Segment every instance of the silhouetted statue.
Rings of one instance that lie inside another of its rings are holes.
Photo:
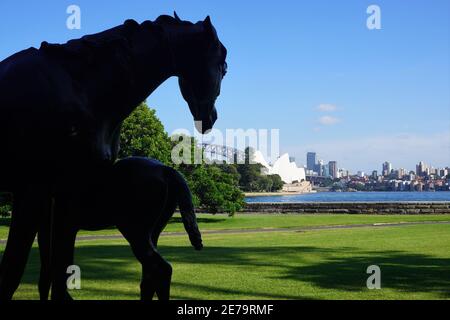
[[[123,25],[61,45],[43,42],[40,49],[30,48],[15,54],[0,63],[0,191],[12,192],[14,196],[12,219],[8,240],[0,268],[0,299],[11,299],[23,273],[31,246],[40,224],[51,224],[57,226],[58,220],[68,208],[64,197],[88,180],[95,180],[95,175],[111,166],[116,158],[119,147],[120,126],[123,120],[162,83],[172,76],[178,76],[181,91],[195,120],[202,122],[202,127],[196,127],[203,133],[211,129],[218,117],[214,104],[220,92],[221,81],[226,71],[226,50],[219,40],[208,16],[205,21],[194,24],[167,16],[161,16],[154,22],[146,21],[141,24],[129,19]],[[66,245],[61,241],[52,241],[52,256],[57,257]],[[52,233],[57,237],[59,232],[56,228]],[[62,298],[56,291],[54,298]]]
[[[101,179],[88,185],[71,195],[68,211],[64,217],[64,221],[58,226],[70,246],[59,259],[63,272],[61,276],[68,278],[64,273],[68,266],[73,265],[73,251],[76,235],[80,229],[94,231],[103,229],[107,227],[116,226],[129,243],[134,254],[142,266],[141,300],[151,300],[156,292],[159,300],[169,300],[172,267],[157,251],[158,238],[178,206],[181,214],[184,226],[195,249],[199,250],[203,248],[201,235],[197,223],[190,190],[184,178],[175,170],[151,159],[134,157],[118,161]],[[39,284],[39,289],[41,300],[47,300],[50,288],[49,243],[48,239],[50,230],[39,230],[39,247],[41,255],[41,274]]]

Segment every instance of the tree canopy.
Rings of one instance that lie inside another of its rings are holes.
[[[244,191],[249,192],[275,192],[281,190],[284,184],[279,175],[267,175],[263,174],[263,169],[264,167],[260,164],[255,164],[250,161],[253,157],[253,152],[251,148],[247,148],[245,151],[245,164],[238,165],[236,169],[240,176],[239,184]]]
[[[157,118],[155,110],[149,108],[146,103],[142,103],[124,122],[122,126],[120,138],[121,138],[121,146],[119,156],[121,158],[132,156],[139,156],[157,159],[165,164],[170,164],[171,141],[160,120]]]
[[[175,168],[184,175],[190,187],[195,205],[204,209],[211,213],[224,212],[232,214],[240,210],[244,203],[244,196],[239,187],[239,175],[236,169],[223,165],[208,165],[201,158],[203,151],[198,147],[194,138],[185,136],[175,136],[170,138],[153,110],[143,103],[124,121],[121,133],[121,149],[119,155],[122,158],[133,156],[151,157]]]

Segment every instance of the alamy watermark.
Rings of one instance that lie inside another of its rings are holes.
[[[377,5],[370,5],[367,9],[366,11],[369,16],[366,21],[366,25],[369,30],[381,30],[381,8]]]
[[[274,161],[278,159],[280,155],[280,129],[252,129],[226,129],[224,133],[218,129],[213,129],[206,135],[202,135],[193,128],[192,132],[186,129],[177,129],[172,133],[171,138],[175,145],[171,153],[172,162],[175,164],[201,164],[212,160],[205,157],[203,150],[200,146],[209,145],[217,147],[221,147],[223,151],[223,159],[216,159],[211,162],[224,162],[230,164],[237,164],[254,163],[255,158],[246,159],[242,154],[248,149],[259,152],[262,157],[270,161]],[[196,128],[201,128],[201,123],[196,123]]]
[[[69,14],[66,21],[66,27],[70,30],[80,30],[81,28],[81,10],[79,6],[75,5],[69,5],[66,10],[66,13]]]
[[[81,290],[81,268],[76,265],[72,265],[67,268],[67,269],[66,273],[70,275],[69,276],[66,282],[67,288],[70,290]]]
[[[381,268],[376,265],[372,265],[367,268],[366,273],[371,275],[367,278],[366,284],[368,289],[371,290],[377,289],[377,290],[381,289]]]

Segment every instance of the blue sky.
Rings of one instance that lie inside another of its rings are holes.
[[[306,162],[306,151],[316,151],[323,160],[337,160],[340,166],[354,171],[380,169],[382,162],[389,160],[396,167],[411,169],[421,160],[439,167],[450,165],[450,1],[446,0],[390,0],[300,1],[294,0],[264,1],[158,0],[110,1],[45,1],[1,0],[0,5],[0,60],[28,46],[39,46],[41,41],[62,42],[117,25],[130,17],[139,21],[152,20],[161,14],[171,14],[175,9],[184,20],[198,21],[209,15],[229,53],[229,72],[223,83],[222,94],[217,103],[219,114],[218,128],[268,129],[279,128],[281,151],[291,153],[301,165]],[[193,132],[191,116],[179,92],[176,79],[171,79],[149,98],[148,103],[155,108],[169,133],[178,128],[187,128]],[[73,3],[80,6],[82,14],[81,30],[67,30],[66,25],[66,8]],[[366,26],[367,6],[375,4],[381,8],[382,30],[368,30]]]

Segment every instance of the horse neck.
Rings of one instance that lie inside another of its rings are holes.
[[[195,47],[194,43],[198,37],[198,28],[194,25],[189,26],[179,25],[172,25],[168,26],[162,25],[160,31],[150,32],[144,33],[135,38],[136,43],[144,43],[147,45],[135,45],[132,53],[133,67],[133,79],[124,103],[120,111],[116,113],[117,120],[121,121],[131,113],[135,107],[153,93],[160,85],[173,76],[179,76],[179,69],[183,68],[184,64],[189,63],[185,57],[190,55]]]
[[[149,45],[144,50],[139,47],[132,54],[132,66],[130,66],[131,74],[131,82],[129,78],[124,85],[127,89],[118,91],[116,101],[120,101],[119,109],[114,114],[116,122],[120,122],[126,118],[135,108],[149,96],[163,83],[171,77],[176,75],[173,66],[173,59],[167,44],[162,41],[149,41]]]

